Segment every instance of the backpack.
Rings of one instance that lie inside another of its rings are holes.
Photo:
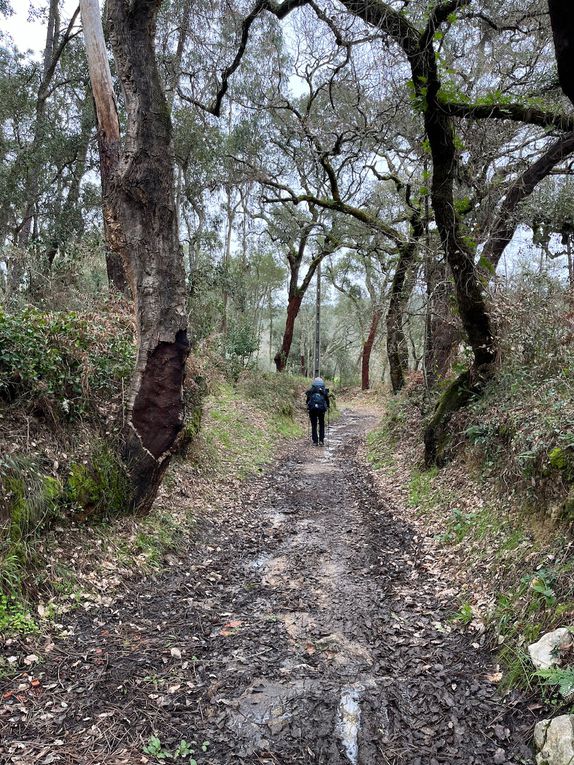
[[[326,391],[324,387],[313,386],[307,404],[308,412],[324,412],[327,410]]]

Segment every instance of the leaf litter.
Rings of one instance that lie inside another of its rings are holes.
[[[534,720],[527,701],[514,692],[503,698],[497,693],[497,669],[486,646],[449,621],[455,606],[448,576],[422,546],[414,530],[390,509],[377,490],[360,450],[366,430],[375,423],[372,414],[348,411],[331,429],[330,445],[322,451],[300,444],[279,459],[267,474],[210,497],[219,510],[199,514],[193,536],[179,552],[176,565],[132,579],[90,608],[61,615],[62,631],[49,637],[49,652],[27,642],[6,646],[7,656],[17,654],[17,674],[3,682],[0,721],[2,761],[16,765],[40,764],[125,765],[158,761],[143,751],[151,736],[157,737],[166,751],[174,751],[181,741],[210,741],[209,749],[193,754],[199,765],[324,763],[330,765],[483,765],[492,761],[514,765],[533,762],[527,743]]]

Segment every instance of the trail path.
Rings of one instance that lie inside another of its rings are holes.
[[[348,411],[331,430],[330,442],[324,450],[298,445],[262,479],[248,486],[228,515],[201,523],[184,565],[135,585],[108,608],[70,616],[71,637],[57,642],[37,672],[42,686],[2,702],[0,760],[21,765],[38,764],[126,765],[155,760],[142,758],[142,747],[154,730],[167,750],[173,750],[181,740],[194,741],[198,765],[323,763],[327,765],[479,765],[532,763],[526,744],[533,721],[523,702],[503,702],[490,678],[493,657],[448,620],[455,606],[444,593],[449,586],[422,561],[413,531],[392,516],[373,490],[368,470],[356,455],[364,433],[376,422],[368,415]],[[198,744],[211,742],[205,754]]]

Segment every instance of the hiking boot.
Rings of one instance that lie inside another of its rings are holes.
[[[322,441],[320,441],[318,445],[321,447],[325,446],[324,445],[324,442]]]

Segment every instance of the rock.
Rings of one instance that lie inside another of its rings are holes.
[[[498,748],[495,753],[493,761],[495,765],[501,765],[507,762],[506,753],[503,748]]]
[[[550,720],[544,720],[535,725],[534,738],[535,746],[539,752],[536,757],[536,765],[572,765],[574,761],[574,715],[563,715]]]
[[[571,647],[573,643],[573,638],[572,634],[568,628],[559,628],[551,632],[547,633],[538,641],[528,646],[528,651],[531,659],[534,665],[537,669],[547,669],[559,664],[560,658],[559,653]]]

